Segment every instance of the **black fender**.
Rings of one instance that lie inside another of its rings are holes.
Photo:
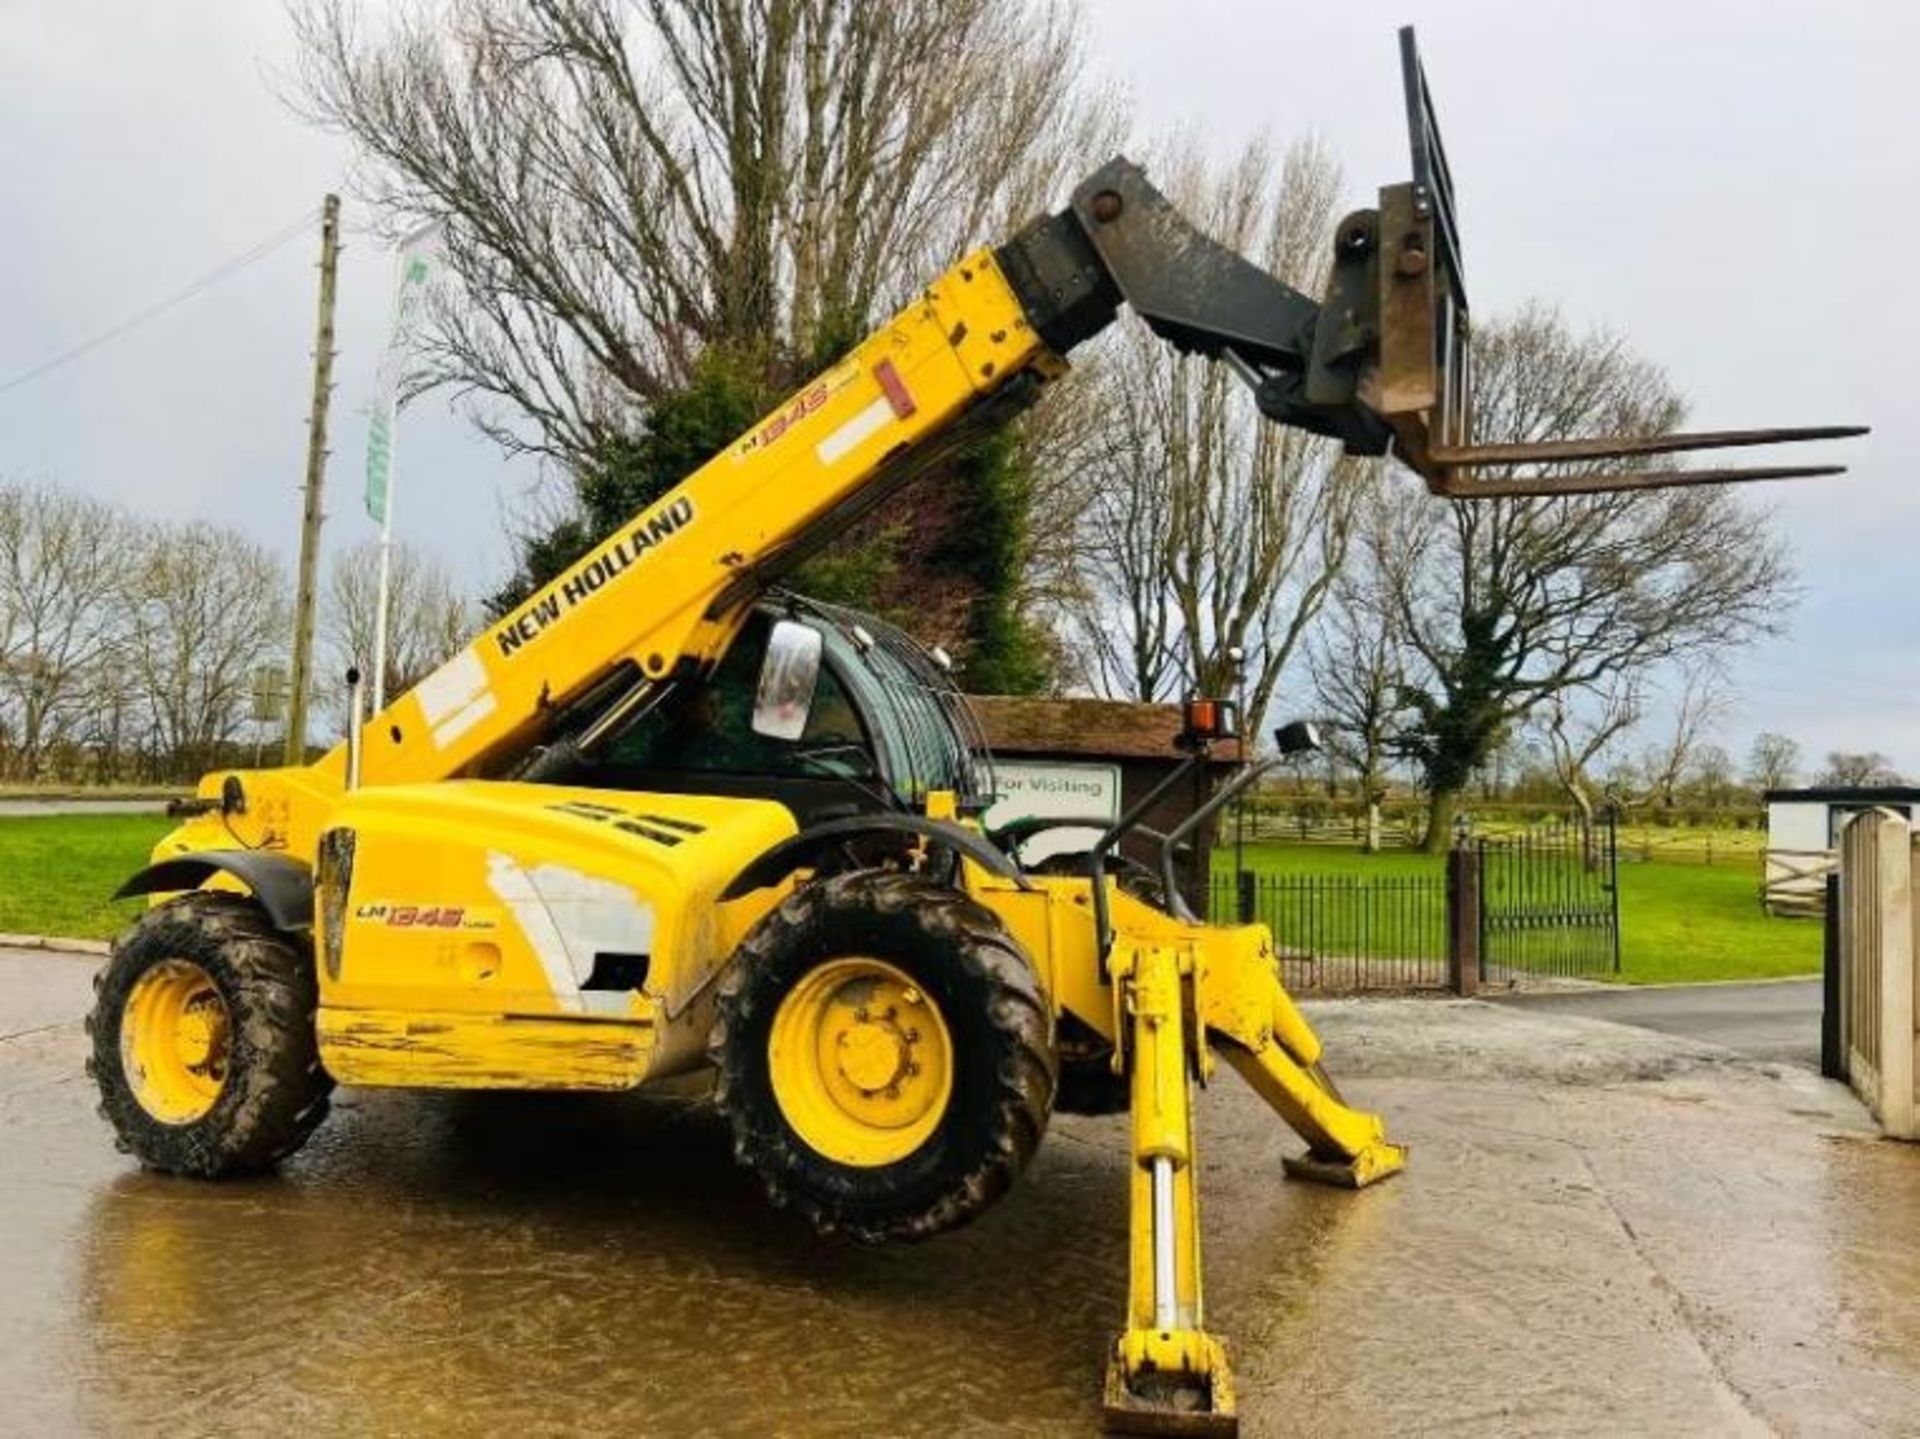
[[[1011,859],[975,831],[950,821],[906,814],[871,814],[832,819],[810,827],[770,847],[741,870],[719,895],[723,903],[778,883],[797,869],[807,867],[824,851],[855,837],[872,834],[908,835],[924,838],[933,846],[955,852],[979,864],[995,876],[1013,881],[1022,889],[1033,888]]]
[[[278,930],[287,931],[307,929],[312,926],[314,907],[312,871],[306,862],[282,853],[258,850],[216,850],[184,854],[151,864],[130,877],[114,895],[114,899],[196,889],[215,873],[230,874],[246,884]]]

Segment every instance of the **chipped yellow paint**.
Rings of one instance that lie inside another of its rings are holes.
[[[322,1064],[336,1081],[348,1085],[482,1089],[628,1090],[645,1079],[655,1040],[654,1025],[642,1021],[563,1020],[385,1010],[340,1010],[322,1007],[317,1026]]]
[[[833,367],[792,395],[741,438],[366,723],[360,789],[347,793],[344,746],[305,766],[204,775],[197,794],[216,800],[237,776],[245,802],[235,813],[196,815],[160,841],[155,857],[245,847],[280,852],[316,868],[321,835],[341,827],[356,833],[352,892],[337,934],[327,935],[324,904],[316,918],[323,1004],[330,1009],[510,1016],[635,1015],[651,1004],[673,1025],[695,1008],[748,927],[785,893],[784,885],[720,906],[718,892],[755,855],[795,830],[781,807],[746,800],[575,791],[461,779],[501,769],[535,740],[556,705],[627,665],[635,675],[661,676],[718,661],[739,631],[761,586],[751,568],[835,522],[848,505],[876,500],[900,468],[890,463],[949,435],[966,413],[1022,376],[1051,381],[1067,368],[1040,340],[989,250],[959,261]],[[596,902],[605,921],[652,934],[644,996],[583,995],[577,985],[591,956],[555,933]],[[496,931],[460,923],[395,926],[377,906],[504,916]],[[702,834],[671,845],[647,840],[642,809],[702,824]],[[664,1049],[677,1063],[699,1047],[678,1033]],[[611,807],[635,822],[593,821],[590,806]],[[564,817],[553,806],[571,798],[581,807]],[[434,1083],[435,1066],[422,1066],[419,1083]],[[616,886],[633,896],[623,918]]]

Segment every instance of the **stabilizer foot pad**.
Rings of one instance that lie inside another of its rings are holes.
[[[1106,1432],[1120,1434],[1199,1436],[1238,1436],[1239,1429],[1229,1381],[1223,1404],[1206,1377],[1149,1373],[1130,1385],[1122,1360],[1116,1355],[1108,1361],[1103,1394],[1103,1427]]]
[[[1387,1178],[1405,1168],[1406,1147],[1382,1141],[1370,1146],[1352,1159],[1327,1161],[1308,1155],[1283,1157],[1283,1168],[1289,1177],[1339,1187],[1358,1189]]]

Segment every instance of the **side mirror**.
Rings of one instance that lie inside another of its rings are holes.
[[[822,660],[823,638],[817,629],[793,620],[779,620],[772,627],[758,683],[751,724],[754,733],[781,741],[797,741],[806,730]]]
[[[1288,723],[1275,731],[1274,737],[1279,753],[1288,756],[1317,751],[1323,746],[1318,728],[1311,721],[1299,720]]]

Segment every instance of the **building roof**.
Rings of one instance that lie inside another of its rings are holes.
[[[1907,804],[1920,803],[1920,786],[1905,785],[1835,786],[1769,789],[1764,796],[1766,803],[1851,803],[1860,804],[1893,803]]]
[[[1174,743],[1181,729],[1181,710],[1178,705],[1077,698],[969,695],[967,701],[981,722],[991,751],[1009,756],[1038,755],[1173,761],[1184,756]],[[1220,762],[1238,763],[1239,743],[1231,741],[1216,745],[1213,756]]]

